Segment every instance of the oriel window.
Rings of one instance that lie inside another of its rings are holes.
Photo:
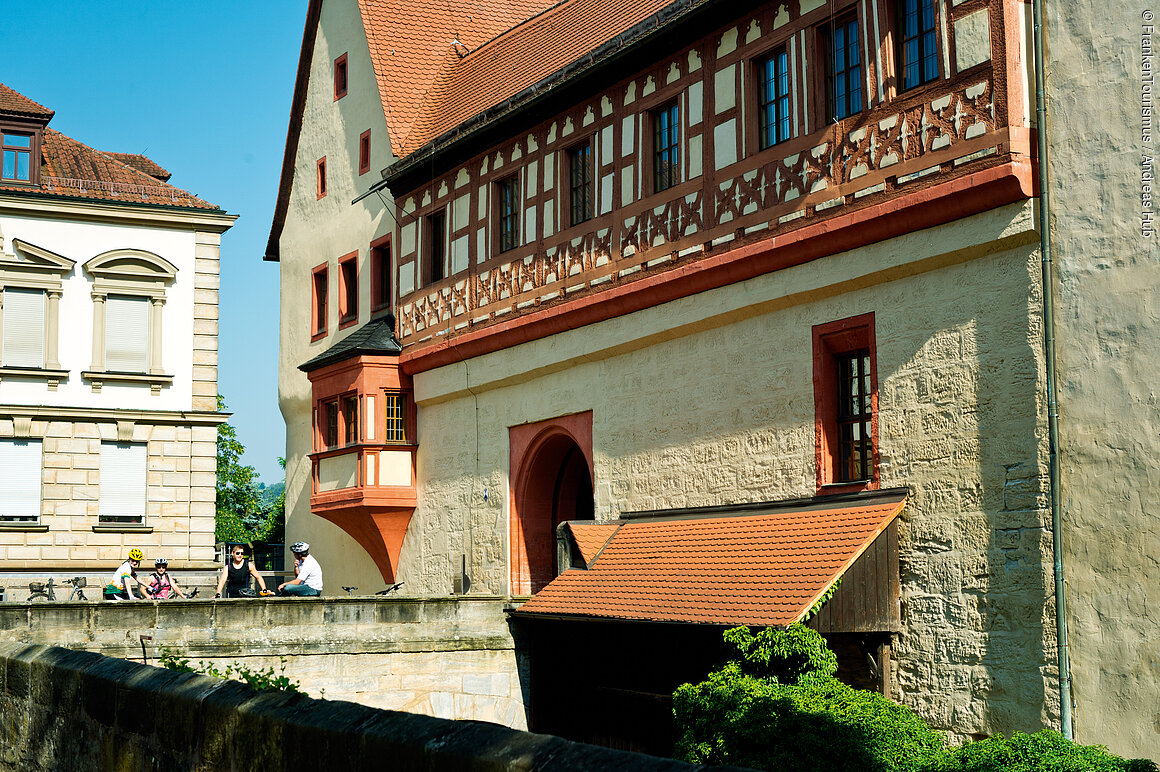
[[[406,395],[399,393],[387,393],[385,397],[385,426],[384,441],[388,443],[406,443]]]
[[[345,444],[350,445],[359,442],[359,434],[358,430],[359,422],[359,399],[357,395],[350,395],[343,398],[343,419],[345,439]]]
[[[339,428],[339,404],[338,400],[332,400],[324,404],[324,417],[325,423],[323,429],[323,439],[326,448],[333,448],[338,446]]]

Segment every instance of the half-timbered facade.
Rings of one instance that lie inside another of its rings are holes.
[[[616,673],[588,674],[604,696],[582,709],[532,705],[532,726],[614,744],[630,742],[612,717],[650,708],[624,700],[626,692],[663,694],[681,668],[640,648],[654,625],[680,623],[676,647],[693,652],[709,628],[800,620],[840,575],[849,582],[814,621],[843,653],[849,678],[907,702],[936,726],[962,738],[1059,724],[1051,470],[1056,392],[1047,376],[1054,318],[1044,306],[1031,7],[1015,0],[856,0],[492,3],[445,9],[427,3],[311,2],[279,201],[267,257],[283,262],[283,409],[290,425],[289,531],[340,550],[352,581],[404,581],[410,594],[483,593],[511,597],[520,628],[544,650],[635,652]],[[779,540],[743,545],[737,524],[765,527],[784,514],[796,543],[817,546],[788,584],[751,568],[744,555],[777,555]],[[1070,288],[1083,281],[1091,234],[1056,214]],[[1073,664],[1091,686],[1125,669],[1099,664],[1086,603]],[[852,542],[839,540],[819,512],[850,520],[889,494],[899,502]],[[1104,461],[1068,472],[1077,512],[1099,509],[1080,490],[1107,471]],[[1057,347],[1078,364],[1073,381],[1094,389],[1099,368],[1067,340]],[[1147,748],[1092,716],[1081,739]],[[686,542],[706,518],[719,525],[700,564]],[[567,686],[532,662],[532,702]],[[1086,298],[1065,323],[1077,340],[1095,323]],[[1071,543],[1089,588],[1106,580]],[[1133,509],[1115,528],[1147,527],[1148,517]],[[716,615],[681,597],[717,597]],[[749,612],[765,604],[784,605],[786,616]],[[1059,44],[1084,37],[1060,23]],[[1081,431],[1063,440],[1075,453],[1086,441]],[[1115,398],[1127,406],[1140,382]]]

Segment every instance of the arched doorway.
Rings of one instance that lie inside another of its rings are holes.
[[[558,575],[556,527],[563,521],[593,519],[594,509],[591,452],[591,412],[512,428],[513,494],[511,524],[511,582],[513,595],[532,595]]]

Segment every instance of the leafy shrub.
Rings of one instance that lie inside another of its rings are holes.
[[[800,624],[793,624],[783,631],[765,627],[755,635],[746,627],[739,627],[726,630],[723,635],[724,640],[737,648],[741,656],[740,665],[743,673],[759,678],[772,678],[781,683],[797,683],[803,675],[813,673],[831,677],[837,670],[837,659],[819,632]]]
[[[1059,732],[1044,730],[1034,734],[1015,733],[1009,739],[999,735],[943,751],[924,768],[923,772],[1156,772],[1156,763],[1143,759],[1128,760],[1112,754],[1103,746],[1095,745],[1087,746],[1068,741]]]
[[[698,685],[684,684],[674,693],[674,710],[680,735],[676,749],[677,757],[693,763],[726,764],[769,770],[791,769],[795,772],[919,772],[922,764],[943,746],[940,737],[910,710],[876,693],[853,689],[826,674],[807,674],[796,684],[781,684],[769,678],[758,678],[744,673],[740,664],[732,661]]]
[[[798,623],[784,630],[762,629],[755,635],[746,627],[729,629],[723,638],[737,648],[739,656],[698,685],[684,684],[674,694],[674,711],[678,730],[677,757],[693,763],[727,764],[765,769],[792,769],[796,772],[843,770],[862,772],[918,772],[922,763],[943,746],[939,736],[911,711],[878,694],[850,688],[833,678],[838,662],[820,634]]]
[[[159,660],[162,667],[180,672],[191,672],[200,673],[221,679],[232,679],[244,682],[258,690],[282,690],[297,693],[305,693],[301,688],[299,681],[293,680],[285,675],[286,661],[284,657],[280,658],[280,669],[276,674],[272,666],[264,669],[254,669],[235,663],[227,665],[223,671],[208,663],[202,663],[195,668],[187,658],[179,657],[175,650],[167,647],[162,647]]]

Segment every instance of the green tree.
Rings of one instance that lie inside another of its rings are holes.
[[[257,472],[252,466],[244,465],[240,461],[245,449],[238,439],[236,429],[227,422],[219,425],[217,435],[217,473],[215,537],[218,541],[235,542],[247,542],[254,539],[254,530],[265,522],[267,514],[263,508],[257,482]],[[226,411],[226,405],[224,397],[218,394],[218,411]]]

